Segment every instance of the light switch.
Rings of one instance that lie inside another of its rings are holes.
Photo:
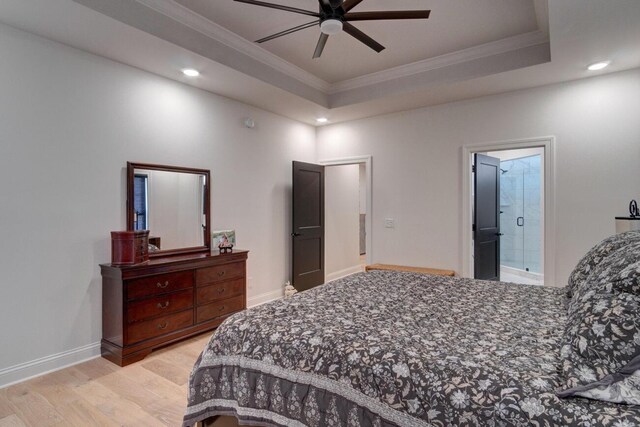
[[[386,228],[393,228],[395,227],[395,223],[393,218],[385,218],[385,223],[384,221],[385,227]]]

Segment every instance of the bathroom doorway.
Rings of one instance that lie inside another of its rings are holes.
[[[501,251],[499,246],[495,252],[495,257],[498,261],[495,267],[499,275],[503,270],[506,274],[498,280],[526,283],[542,284],[546,286],[555,286],[556,262],[555,188],[555,136],[544,136],[515,140],[466,145],[462,149],[462,212],[461,219],[462,241],[462,277],[474,278],[475,274],[474,215],[475,215],[474,186],[476,176],[473,172],[475,155],[480,154],[486,155],[490,153],[499,156],[495,174],[495,186],[501,185],[502,169],[507,170],[501,162],[540,154],[540,273],[533,272],[531,267],[526,271],[527,267],[519,265],[512,267],[500,261]],[[499,187],[494,197],[498,216],[505,216],[500,211],[505,211],[500,206],[505,200],[501,201]],[[526,244],[526,238],[522,246],[523,256],[527,249],[531,251],[536,248]],[[496,219],[498,226],[496,233],[500,234],[500,219]],[[518,217],[524,215],[517,215],[515,227],[518,227]],[[524,151],[530,149],[538,149],[538,152]],[[525,214],[523,223],[527,225],[527,218]],[[514,259],[520,254],[514,252]],[[514,154],[508,158],[509,151]],[[506,228],[510,225],[505,220]],[[510,272],[517,277],[509,276]],[[529,185],[532,179],[528,177]],[[508,270],[511,268],[517,271]]]

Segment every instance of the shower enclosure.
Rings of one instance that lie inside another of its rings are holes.
[[[542,250],[541,246],[542,238],[541,211],[542,179],[541,155],[534,155],[500,162],[501,173],[500,180],[500,207],[501,211],[500,222],[500,228],[502,235],[500,243],[500,264],[504,266],[533,273],[542,273]]]

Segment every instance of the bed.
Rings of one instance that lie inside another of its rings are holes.
[[[578,398],[561,399],[554,392],[562,385],[560,352],[567,314],[567,297],[565,288],[541,287],[399,272],[374,271],[354,275],[305,292],[234,315],[217,330],[198,360],[190,377],[188,406],[184,420],[185,427],[219,415],[236,416],[242,424],[265,426],[435,426],[468,425],[605,426],[626,427],[640,424],[640,407]]]

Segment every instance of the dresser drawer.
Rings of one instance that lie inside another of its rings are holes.
[[[155,319],[128,325],[127,343],[129,344],[160,336],[193,325],[193,310],[189,310],[169,315]]]
[[[148,299],[135,301],[128,304],[127,313],[127,319],[129,323],[140,321],[160,315],[176,312],[193,306],[193,288]]]
[[[197,304],[200,305],[228,298],[239,295],[243,295],[245,292],[245,278],[234,280],[197,288]]]
[[[232,298],[201,306],[196,308],[196,323],[200,323],[209,320],[232,313],[242,310],[244,307],[244,295]]]
[[[245,277],[245,262],[237,262],[206,268],[198,269],[196,272],[196,284],[199,286],[231,279]]]
[[[127,288],[127,297],[129,300],[162,294],[193,287],[193,271],[183,271],[181,272],[157,275],[140,279],[136,279],[128,281]]]

